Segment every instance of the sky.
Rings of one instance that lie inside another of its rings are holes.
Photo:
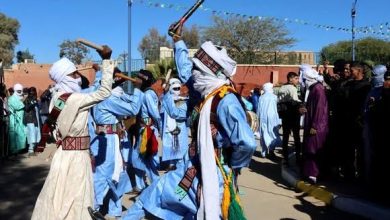
[[[128,50],[128,28],[131,27],[131,58],[141,58],[137,48],[143,36],[147,35],[150,28],[157,28],[161,34],[165,34],[170,24],[178,20],[185,13],[185,9],[177,9],[177,6],[191,6],[196,0],[142,0],[134,0],[131,9],[131,26],[128,21],[128,0],[0,0],[0,12],[9,17],[17,19],[21,26],[19,32],[19,43],[16,47],[15,51],[28,49],[34,56],[37,63],[53,63],[59,58],[59,45],[65,40],[74,40],[78,38],[84,38],[96,43],[109,45],[113,50],[113,59]],[[351,39],[351,32],[337,30],[337,28],[351,28],[351,10],[354,0],[325,0],[321,1],[315,0],[204,0],[203,9],[196,11],[186,24],[189,28],[193,24],[203,27],[211,25],[212,10],[251,16],[269,17],[283,19],[290,36],[298,40],[289,50],[320,51],[322,47],[338,41]],[[383,28],[390,28],[390,0],[357,0],[355,26],[360,27],[371,26],[378,30],[381,24],[389,23]],[[357,33],[356,39],[371,36],[389,40],[381,35]],[[98,59],[97,52],[91,51],[90,55],[91,59]],[[166,5],[173,4],[173,8],[161,7],[161,3]],[[147,4],[153,2],[152,7]],[[312,24],[323,25],[319,27]],[[335,29],[325,27],[337,27]]]

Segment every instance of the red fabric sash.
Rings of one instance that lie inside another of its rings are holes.
[[[158,153],[158,142],[156,137],[150,125],[149,126],[145,126],[140,137],[141,137],[140,150],[140,154],[144,156],[145,157],[151,157]]]

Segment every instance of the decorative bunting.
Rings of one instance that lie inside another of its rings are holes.
[[[341,27],[337,27],[330,25],[324,25],[318,24],[303,20],[295,18],[296,19],[288,18],[280,18],[268,16],[257,16],[235,13],[231,12],[214,10],[210,8],[205,7],[202,4],[199,8],[200,11],[204,11],[206,12],[210,11],[214,15],[221,15],[233,17],[239,17],[250,20],[256,18],[260,20],[265,19],[269,19],[286,23],[294,23],[304,25],[308,25],[313,26],[317,28],[323,29],[327,31],[332,30],[338,31],[346,33],[352,33],[353,30],[350,28]],[[369,34],[378,35],[383,37],[390,38],[390,22],[383,22],[378,25],[372,25],[368,26],[360,27],[354,29],[355,33],[365,34]],[[148,7],[152,7],[166,9],[175,9],[176,11],[181,10],[186,10],[190,7],[186,6],[178,5],[162,3],[150,0],[137,0],[135,1]]]

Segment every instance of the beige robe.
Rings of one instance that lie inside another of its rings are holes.
[[[91,219],[87,210],[88,206],[93,207],[93,199],[94,195],[93,188],[93,177],[89,150],[72,150],[62,151],[61,145],[54,154],[49,173],[42,189],[37,199],[31,219],[36,220],[61,220],[65,219],[72,220],[84,220]],[[64,137],[76,137],[89,136],[87,124],[89,109],[101,101],[109,97],[112,85],[112,75],[115,62],[108,60],[104,60],[102,70],[103,75],[100,88],[95,92],[87,94],[77,93],[73,93],[68,99],[57,120],[57,131]],[[59,92],[53,96],[51,107],[52,109],[54,101],[64,92]]]

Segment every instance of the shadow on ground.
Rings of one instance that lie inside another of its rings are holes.
[[[255,152],[250,163],[249,168],[251,171],[257,173],[266,177],[269,179],[273,180],[276,184],[287,184],[281,176],[280,174],[281,172],[281,165],[280,167],[281,158],[277,157],[271,160],[267,159],[260,159],[261,155],[259,151],[255,151]]]
[[[35,203],[37,197],[43,185],[48,172],[49,167],[46,165],[35,165],[26,164],[21,155],[12,160],[1,161],[0,169],[0,219],[15,220],[23,220],[30,219]]]
[[[360,216],[354,215],[344,212],[338,210],[332,207],[328,206],[316,206],[315,203],[307,201],[305,198],[306,196],[307,198],[307,194],[303,193],[302,194],[296,197],[299,201],[300,199],[300,204],[294,205],[294,208],[301,212],[305,213],[310,216],[311,219],[320,220],[328,220],[330,215],[332,216],[332,220],[342,220],[346,219],[351,220],[362,220],[367,219]]]

